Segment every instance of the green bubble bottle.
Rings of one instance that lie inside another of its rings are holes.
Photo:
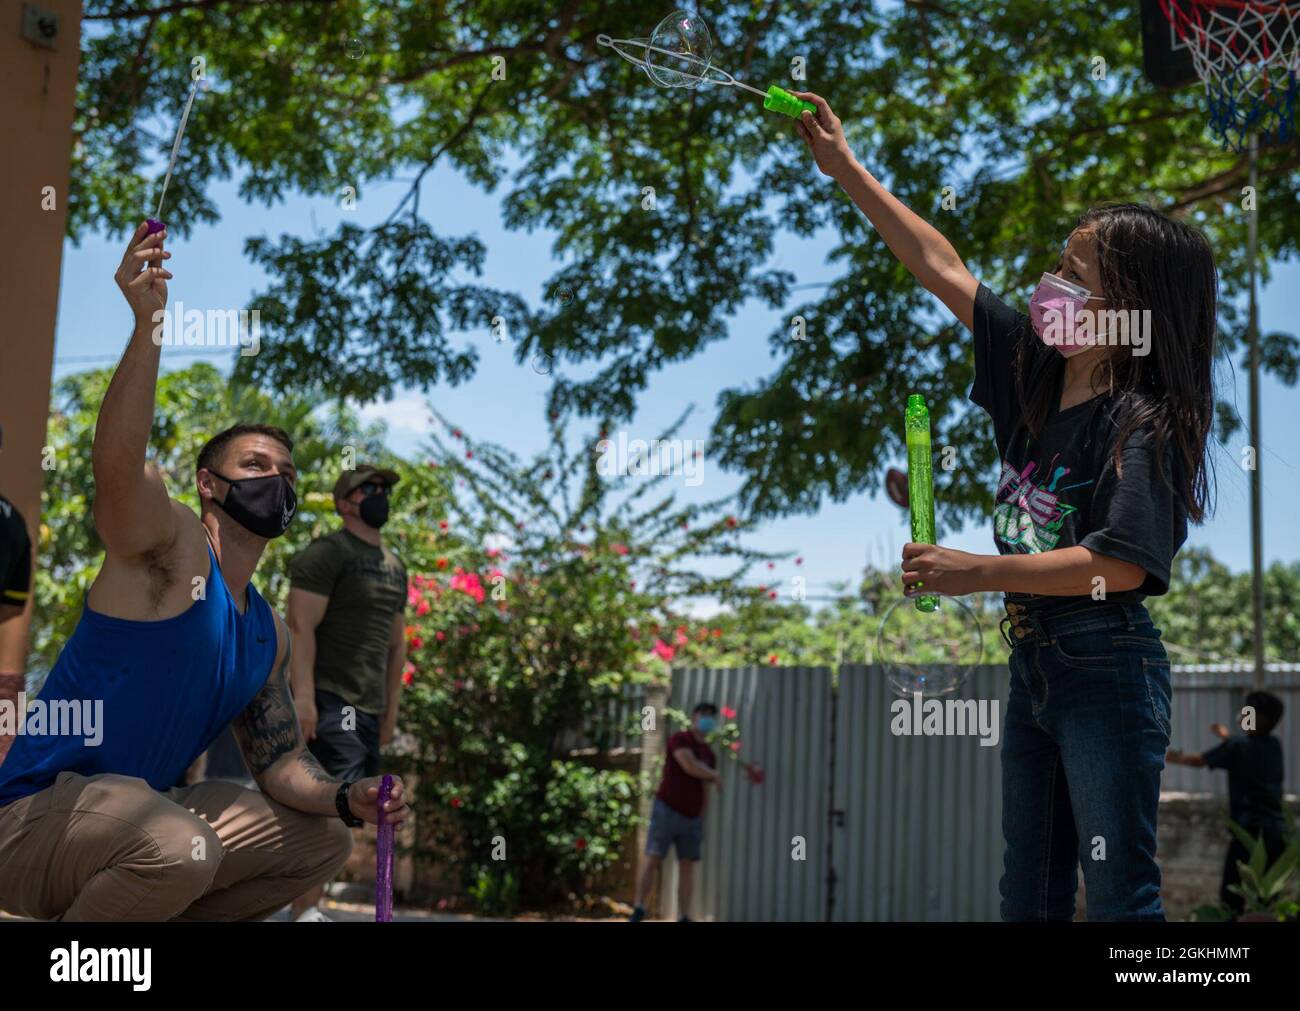
[[[764,98],[764,108],[779,113],[788,117],[797,119],[801,117],[803,111],[808,111],[817,117],[817,106],[813,103],[799,98],[776,85],[771,85]]]
[[[931,437],[929,413],[924,398],[918,394],[909,394],[905,414],[905,426],[908,457],[908,479],[912,542],[935,544],[935,534]],[[937,611],[940,599],[933,594],[915,598],[916,609],[925,612]]]

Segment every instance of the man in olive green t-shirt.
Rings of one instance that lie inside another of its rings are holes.
[[[334,487],[334,503],[343,523],[342,529],[314,541],[291,561],[287,617],[292,636],[291,683],[298,715],[310,751],[330,774],[347,781],[378,775],[380,748],[391,741],[396,728],[401,676],[406,658],[404,616],[407,594],[407,573],[402,561],[382,542],[381,529],[388,517],[389,494],[400,477],[394,472],[364,464],[343,473]],[[318,908],[323,885],[292,904],[296,921],[329,920]]]

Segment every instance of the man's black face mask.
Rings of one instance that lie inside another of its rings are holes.
[[[217,503],[234,520],[255,535],[270,539],[280,536],[288,529],[296,512],[297,500],[293,486],[286,476],[278,474],[255,478],[230,479],[211,469],[211,474],[230,484],[224,500]]]

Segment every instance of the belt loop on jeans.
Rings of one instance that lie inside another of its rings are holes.
[[[1007,600],[1005,604],[1007,615],[1000,623],[1000,629],[1006,642],[1012,649],[1032,634],[1038,645],[1046,645],[1050,641],[1038,617],[1032,614],[1026,604]],[[1006,629],[1010,626],[1010,636]]]

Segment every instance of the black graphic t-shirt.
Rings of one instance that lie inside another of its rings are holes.
[[[1115,442],[1123,426],[1124,397],[1101,395],[1060,412],[1060,379],[1044,426],[1037,439],[1028,432],[1016,390],[1015,357],[1020,340],[1038,341],[1027,315],[1012,309],[981,283],[975,300],[974,329],[976,376],[969,398],[990,415],[1002,466],[994,507],[994,538],[999,554],[1034,553],[1077,545],[1143,567],[1148,576],[1138,590],[1106,593],[1107,602],[1135,602],[1167,592],[1172,560],[1187,537],[1186,509],[1161,472],[1172,477],[1173,449],[1167,446],[1162,463],[1156,464],[1149,431],[1139,429],[1129,436],[1121,452],[1122,479],[1114,466]]]

